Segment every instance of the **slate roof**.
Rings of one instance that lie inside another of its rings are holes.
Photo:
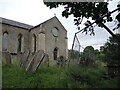
[[[34,26],[22,23],[15,21],[3,18],[0,17],[1,21],[0,19],[0,23],[6,24],[9,25],[16,26],[21,28],[30,29],[34,27]]]

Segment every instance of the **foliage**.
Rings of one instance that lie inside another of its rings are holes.
[[[99,50],[97,49],[95,49],[94,52],[95,55],[100,54]]]
[[[66,70],[65,67],[59,68],[58,68],[54,65],[53,64],[49,66],[51,67],[46,67],[42,65],[39,68],[35,73],[30,72],[26,72],[26,71],[20,68],[19,69],[17,64],[19,63],[14,63],[11,67],[7,66],[4,62],[2,67],[3,69],[3,78],[2,76],[3,82],[2,87],[5,88],[55,88],[59,87],[60,88],[65,87],[64,82],[66,78],[66,73],[65,75]],[[61,82],[63,83],[60,83]]]
[[[60,5],[61,5],[65,6],[65,10],[62,12],[62,16],[66,17],[67,19],[69,15],[73,14],[73,16],[79,19],[80,20],[82,20],[80,19],[84,17],[87,18],[92,17],[93,20],[98,20],[96,19],[100,17],[100,15],[106,14],[108,12],[108,8],[107,7],[108,3],[106,2],[107,3],[102,2],[98,3],[99,2],[45,2],[46,5],[50,7],[50,10],[52,8],[56,8]],[[77,22],[76,25],[77,23],[77,25],[81,23]],[[77,19],[74,20],[77,21]]]
[[[94,52],[94,48],[91,46],[86,46],[88,47],[84,47],[86,48],[84,49],[82,54],[81,55],[81,62],[83,65],[84,63],[86,67],[87,66],[92,62],[93,64],[94,60],[94,55],[95,57]]]
[[[68,49],[68,55],[70,59],[79,59],[80,57],[80,52],[79,51],[70,49],[69,51]]]
[[[57,68],[54,64],[50,65],[50,67],[46,67],[42,65],[39,68],[35,73],[30,72],[26,72],[26,71],[20,68],[18,68],[18,63],[14,62],[13,61],[13,65],[10,67],[5,64],[5,62],[4,61],[2,65],[3,71],[2,75],[3,83],[3,88],[98,88],[102,87],[107,88],[117,88],[118,86],[118,79],[120,78],[117,78],[109,80],[104,80],[102,77],[102,76],[106,71],[107,70],[103,67],[99,65],[97,67],[93,68],[85,68],[78,66],[75,64],[74,63],[70,64],[70,66],[66,71],[66,67]]]
[[[103,53],[105,54],[105,58],[103,59],[108,63],[106,64],[111,65],[120,66],[120,56],[119,58],[120,54],[120,50],[119,52],[120,48],[120,34],[115,35],[118,37],[110,37],[108,41],[103,48]]]
[[[105,67],[100,64],[97,66],[93,68],[94,67],[88,67],[90,68],[86,67],[82,67],[72,63],[69,68],[67,74],[70,78],[71,77],[73,82],[76,82],[75,87],[77,88],[81,88],[79,87],[84,88],[84,87],[87,88],[118,88],[119,86],[119,81],[120,77],[119,79],[118,77],[110,80],[105,80],[103,77],[107,70],[106,71]]]
[[[92,46],[89,46],[85,47],[85,48],[83,52],[88,53],[94,53],[94,48]]]
[[[86,55],[90,54],[90,57],[95,60],[105,61],[104,60],[105,55],[104,52],[104,46],[102,46],[100,47],[100,51],[97,49],[93,50],[95,49],[91,46],[87,46],[87,48],[86,46],[82,54],[81,53],[81,57],[86,57]]]
[[[103,46],[105,47],[101,47],[101,52],[103,53],[103,57],[102,57],[105,63],[106,62],[107,63],[108,71],[108,73],[109,77],[113,77],[111,78],[118,76],[120,76],[120,56],[119,58],[120,54],[120,50],[119,52],[120,48],[120,34],[116,34],[116,37],[109,37],[109,39],[105,45]]]
[[[60,6],[60,5],[64,6],[64,10],[62,12],[62,16],[67,18],[71,15],[73,15],[75,24],[76,25],[78,26],[78,31],[80,28],[79,26],[83,20],[83,18],[88,18],[86,19],[92,18],[92,20],[94,20],[97,25],[102,27],[104,25],[101,25],[101,22],[106,23],[104,22],[109,22],[113,21],[113,17],[112,19],[111,14],[109,14],[110,11],[108,9],[108,2],[44,2],[45,5],[51,9],[52,8],[56,8]],[[94,35],[95,34],[94,31],[94,27],[93,27],[91,22],[88,19],[85,24],[86,26],[86,27],[83,31],[84,33],[85,31],[87,35],[87,32],[90,32],[90,36],[92,34]],[[120,15],[119,13],[116,17],[117,20],[120,21],[119,19]],[[105,16],[103,15],[107,14],[105,19],[101,16]],[[118,6],[119,8],[119,5]]]

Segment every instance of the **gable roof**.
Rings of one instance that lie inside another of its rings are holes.
[[[14,26],[22,28],[29,29],[33,28],[34,26],[22,23],[16,21],[3,18],[0,17],[1,21],[0,19],[0,23],[1,23]]]
[[[56,16],[53,17],[37,25],[30,29],[30,30],[40,26],[40,25],[45,23],[55,18],[58,20],[58,21],[62,26],[65,30],[67,33],[67,30],[65,28]]]
[[[53,17],[37,25],[30,29],[33,29],[40,26],[42,24],[46,23],[48,21],[53,19],[54,18],[56,17]]]

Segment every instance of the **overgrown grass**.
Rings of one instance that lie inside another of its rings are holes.
[[[76,82],[77,83],[78,83],[76,87],[80,87],[85,88],[83,87],[88,88],[120,88],[120,84],[119,80],[120,82],[120,77],[110,78],[112,79],[107,79],[103,78],[107,71],[108,70],[104,67],[103,63],[96,65],[98,66],[92,67],[81,67],[77,65],[74,63],[75,64],[71,64],[67,73],[68,73],[70,78],[71,76]],[[79,84],[80,83],[82,84]]]
[[[92,68],[81,67],[75,64],[70,64],[70,67],[68,68],[66,68],[66,66],[60,68],[55,66],[54,61],[50,61],[50,66],[48,67],[41,65],[35,73],[30,72],[26,72],[25,70],[18,67],[18,63],[17,61],[13,61],[13,65],[11,66],[7,66],[4,61],[2,66],[3,70],[3,74],[2,79],[3,77],[3,88],[116,88],[120,87],[117,85],[119,84],[118,79],[120,78],[116,78],[109,80],[104,80],[102,77],[102,76],[106,71],[104,67],[100,66],[99,66]]]

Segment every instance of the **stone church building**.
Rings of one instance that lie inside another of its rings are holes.
[[[3,18],[0,18],[0,27],[3,26],[0,29],[1,34],[0,32],[0,37],[2,37],[0,44],[2,45],[1,48],[2,52],[4,52],[8,51],[12,55],[12,59],[16,59],[18,53],[24,53],[26,51],[31,51],[29,52],[34,53],[38,51],[39,50],[44,50],[45,53],[49,55],[49,60],[55,60],[60,56],[64,56],[67,60],[68,56],[68,49],[67,45],[68,41],[67,35],[67,31],[64,27],[60,22],[56,16],[38,25],[34,26],[29,25],[15,21]]]

